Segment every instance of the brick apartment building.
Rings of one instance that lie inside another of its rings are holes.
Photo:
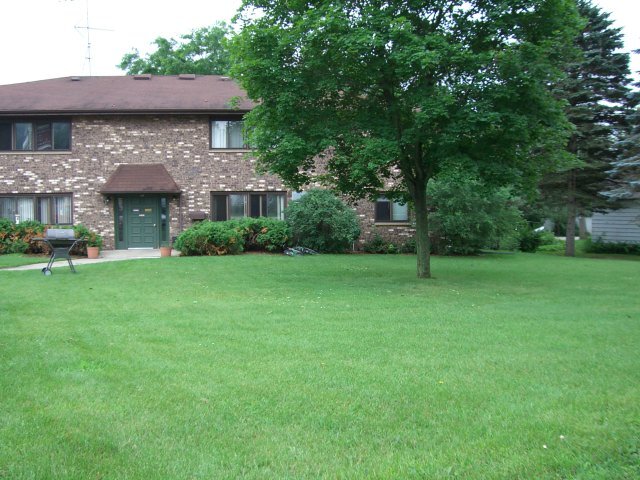
[[[70,77],[0,86],[0,217],[16,221],[35,219],[47,224],[68,225],[81,223],[101,234],[105,240],[105,248],[154,248],[169,241],[194,222],[205,219],[223,220],[245,216],[265,216],[283,218],[283,211],[293,194],[276,175],[256,175],[255,160],[243,140],[242,116],[254,106],[236,83],[226,77],[189,75],[169,76],[136,75],[107,77]],[[381,198],[377,203],[363,202],[354,207],[361,220],[363,236],[356,248],[374,234],[401,243],[413,234],[407,208]]]

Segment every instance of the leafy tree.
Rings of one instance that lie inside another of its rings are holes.
[[[230,68],[230,55],[228,47],[228,43],[233,33],[232,28],[223,22],[217,22],[213,26],[197,29],[188,34],[180,36],[181,41],[159,37],[154,42],[157,48],[155,52],[148,54],[145,58],[141,58],[138,49],[124,55],[118,67],[130,75],[146,73],[160,75],[176,75],[185,73],[226,75]]]
[[[567,224],[565,256],[575,256],[575,230],[576,216],[612,208],[612,204],[602,192],[611,187],[611,179],[609,173],[618,154],[617,139],[624,134],[626,106],[626,98],[629,92],[629,55],[618,51],[624,46],[621,29],[613,27],[608,13],[604,12],[589,0],[577,0],[578,9],[585,21],[584,27],[576,38],[575,43],[581,54],[574,62],[568,64],[566,79],[558,85],[558,95],[567,101],[566,116],[574,126],[574,130],[567,143],[566,150],[574,159],[570,168],[546,178],[542,185],[543,196],[546,203],[566,209]]]
[[[440,174],[429,182],[427,190],[430,203],[434,209],[431,224],[432,251],[436,253],[462,255],[474,254],[485,248],[515,249],[518,245],[521,230],[525,229],[526,225],[515,199],[507,187],[497,188],[488,187],[471,173],[462,171],[453,171]]]
[[[279,175],[295,189],[311,181],[324,181],[351,198],[376,197],[382,190],[391,199],[411,202],[416,216],[417,276],[430,278],[427,181],[452,162],[478,175],[488,184],[518,183],[527,186],[537,181],[537,173],[555,160],[550,153],[543,161],[531,162],[531,150],[535,147],[552,153],[565,135],[563,111],[546,86],[556,79],[556,67],[574,35],[577,17],[573,0],[323,0],[245,0],[236,21],[243,28],[232,44],[235,58],[232,73],[258,105],[245,119],[262,168]]]

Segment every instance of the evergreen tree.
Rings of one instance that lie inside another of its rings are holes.
[[[614,168],[611,173],[614,186],[611,191],[607,192],[607,196],[616,200],[622,200],[631,198],[640,192],[640,91],[636,90],[630,94],[629,101],[630,111],[627,118],[630,131],[628,135],[623,138],[619,145],[621,152],[619,159],[614,164]],[[640,89],[640,82],[636,82],[634,86]],[[640,49],[634,53],[640,54]]]
[[[589,0],[577,0],[578,10],[586,24],[576,39],[576,46],[582,54],[566,67],[566,78],[558,87],[558,95],[567,101],[566,113],[568,120],[574,125],[574,131],[567,143],[567,151],[573,159],[569,168],[561,172],[548,176],[542,184],[543,203],[566,209],[567,225],[565,255],[575,256],[575,224],[577,215],[587,215],[593,212],[612,208],[612,202],[602,193],[611,187],[612,181],[609,173],[619,153],[618,140],[623,135],[626,122],[626,100],[629,93],[629,54],[618,52],[623,46],[621,28],[613,28],[609,13],[603,11]]]

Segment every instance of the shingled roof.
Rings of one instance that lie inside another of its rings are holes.
[[[105,114],[162,113],[198,113],[248,111],[255,105],[247,99],[246,94],[234,81],[227,77],[210,75],[186,75],[170,76],[137,75],[133,76],[67,77],[0,86],[0,115],[19,115],[96,113]]]

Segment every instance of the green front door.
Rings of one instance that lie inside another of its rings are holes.
[[[127,248],[158,248],[160,236],[159,198],[154,196],[132,196],[125,199],[125,204],[127,229],[126,230],[126,238]]]

